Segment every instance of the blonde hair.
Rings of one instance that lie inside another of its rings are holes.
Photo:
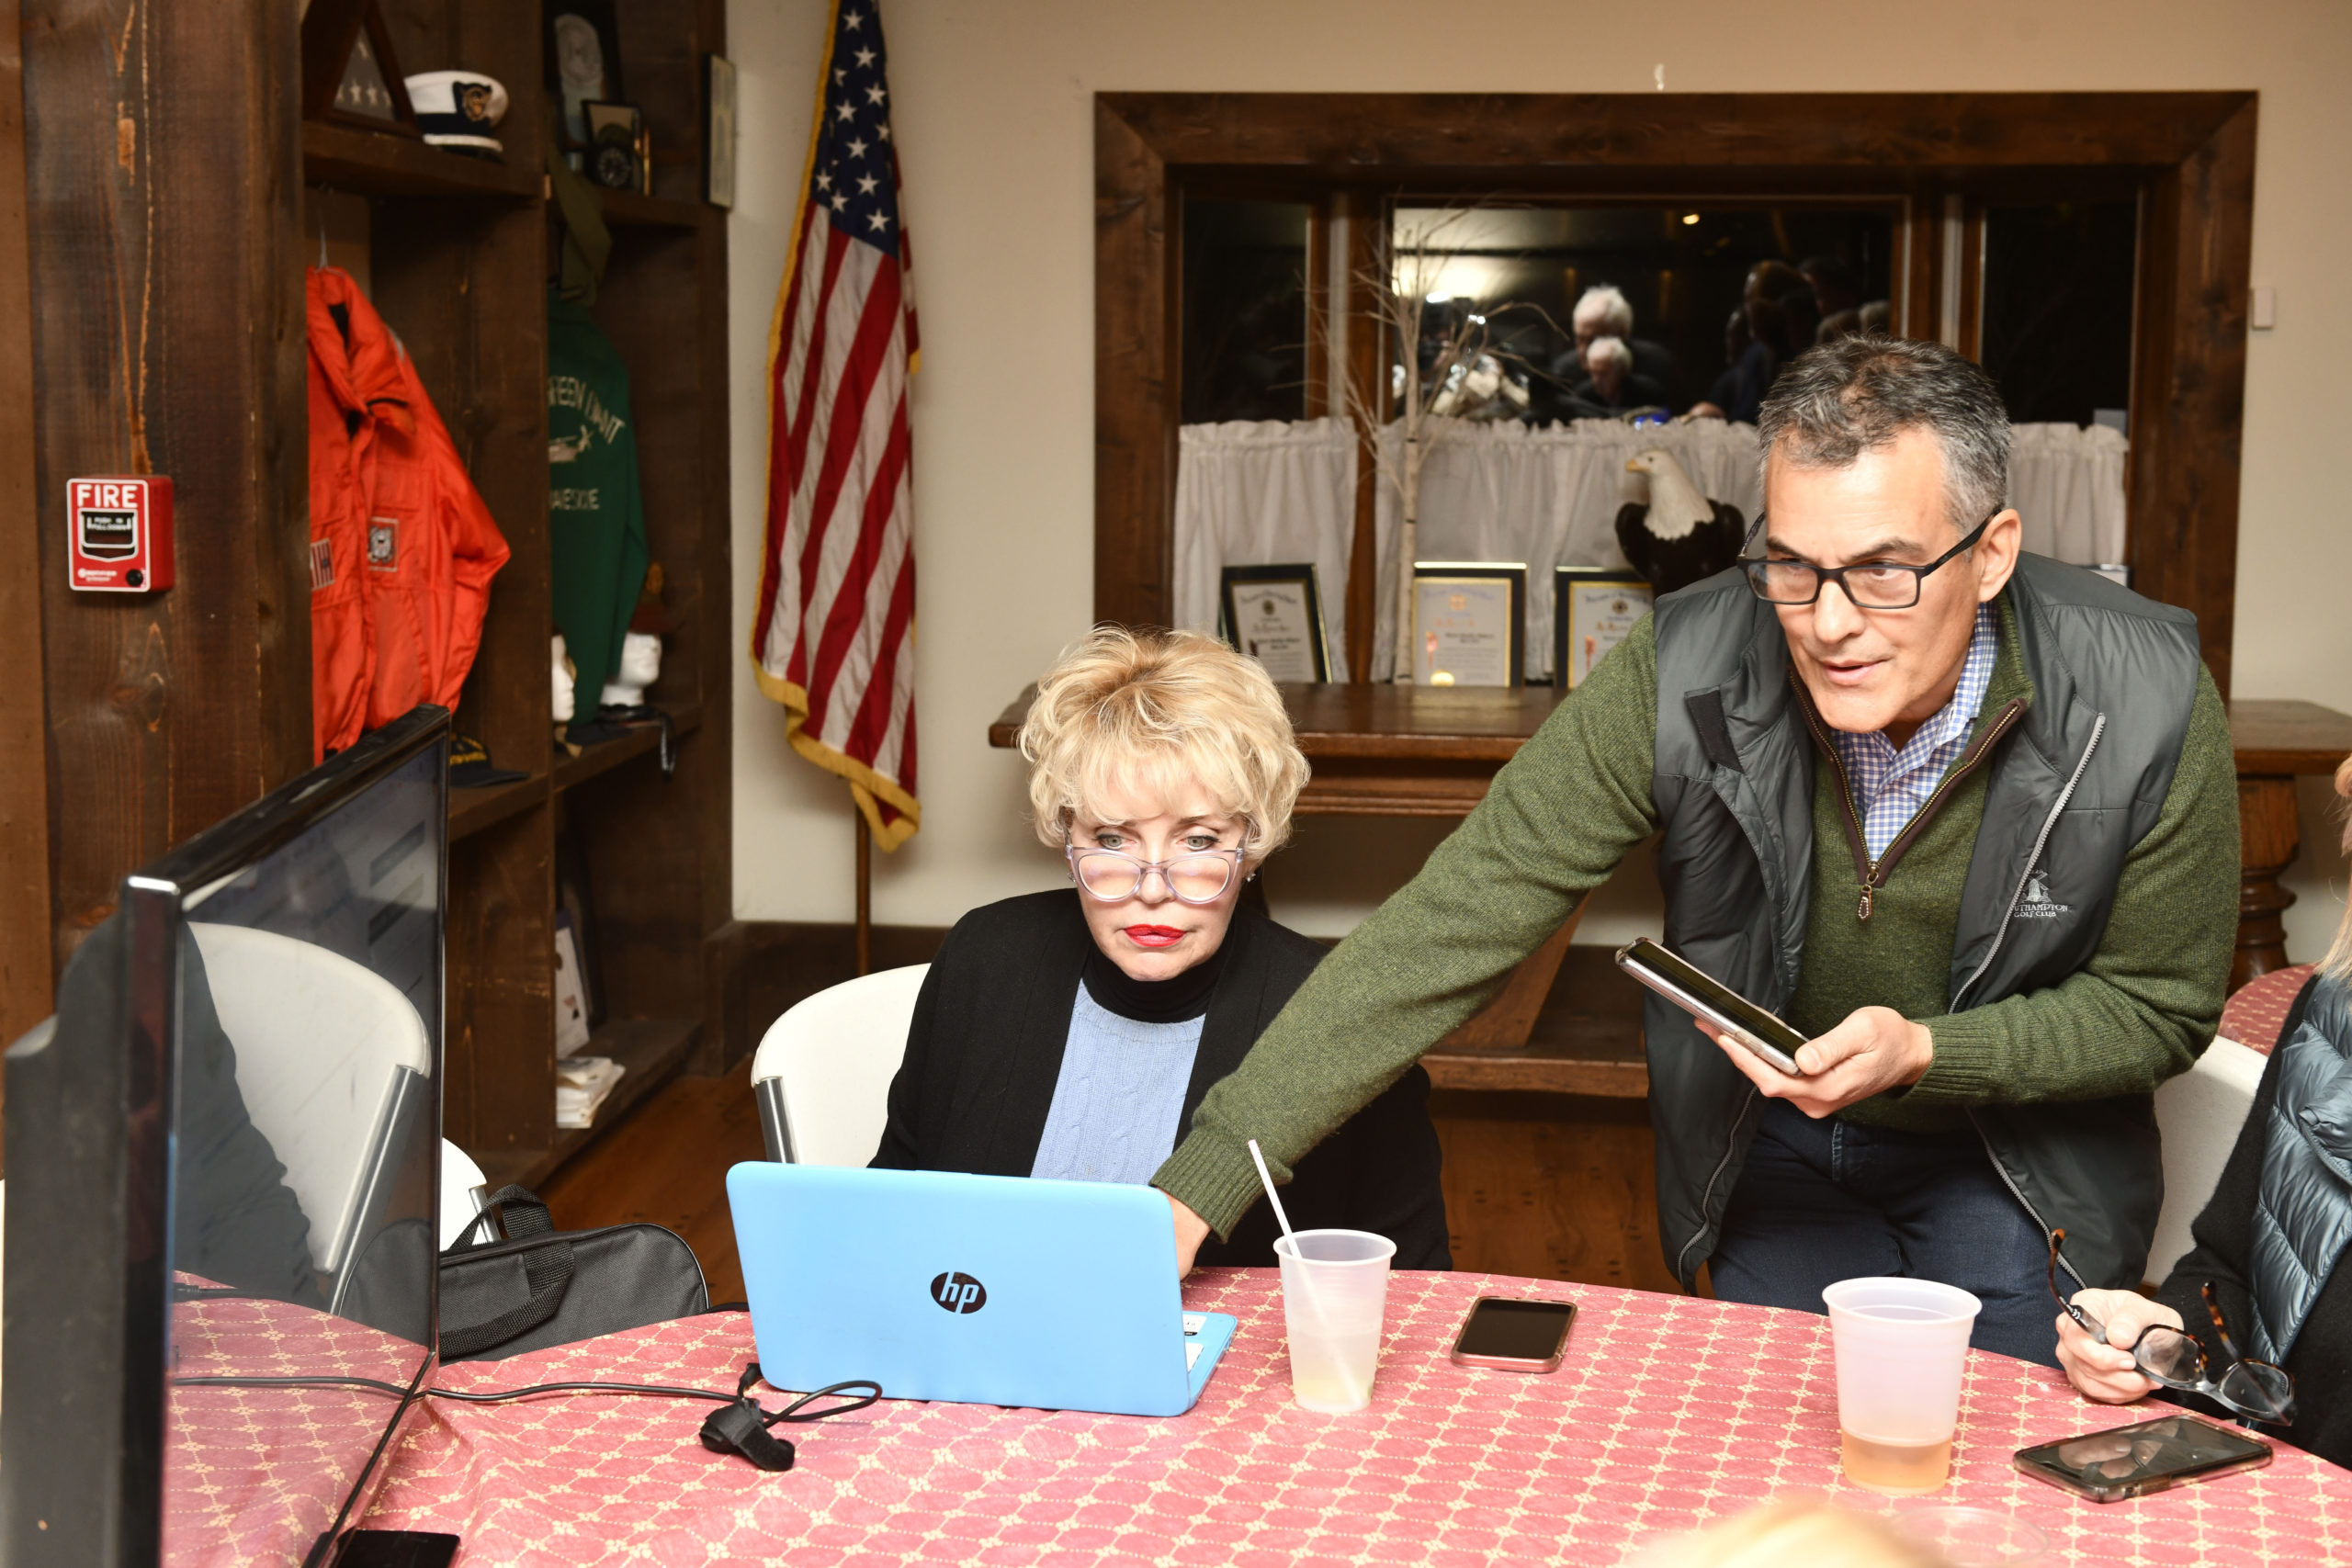
[[[2321,962],[2321,971],[2343,981],[2352,981],[2352,898],[2348,898],[2346,911],[2330,949]],[[2334,786],[2339,797],[2339,813],[2352,810],[2352,756],[2348,756],[2335,772]],[[2352,856],[2352,816],[2347,817],[2342,842],[2345,853]]]
[[[1309,773],[1279,694],[1262,667],[1215,638],[1194,631],[1138,631],[1105,625],[1069,649],[1041,679],[1018,740],[1031,769],[1030,794],[1036,833],[1049,846],[1060,848],[1074,813],[1125,784],[1156,790],[1167,803],[1188,778],[1208,790],[1222,808],[1246,819],[1244,844],[1251,860],[1259,860],[1288,840],[1292,810]]]

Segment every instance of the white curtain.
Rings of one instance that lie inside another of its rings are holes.
[[[1182,426],[1174,520],[1173,614],[1177,626],[1216,632],[1221,570],[1225,566],[1309,562],[1315,565],[1327,642],[1326,660],[1335,680],[1347,678],[1345,608],[1354,527],[1357,445],[1351,427],[1343,419],[1329,418],[1305,422],[1233,422]]]
[[[1537,426],[1439,421],[1422,471],[1417,555],[1423,560],[1520,561],[1527,566],[1526,669],[1531,679],[1551,676],[1554,570],[1556,566],[1629,568],[1615,540],[1617,510],[1636,493],[1625,464],[1637,452],[1659,446],[1672,453],[1705,495],[1736,505],[1751,521],[1760,502],[1753,426],[1709,421],[1639,429],[1610,419]],[[1393,668],[1396,554],[1402,501],[1385,477],[1377,488],[1376,544],[1385,591],[1377,595],[1373,671],[1380,679]],[[1391,424],[1383,437],[1392,465],[1402,451],[1401,426]]]
[[[1705,496],[1735,505],[1752,523],[1762,503],[1753,426],[1711,420],[1639,429],[1614,421],[1592,420],[1539,427],[1442,421],[1423,468],[1418,553],[1421,559],[1524,561],[1528,569],[1527,671],[1536,680],[1551,674],[1554,567],[1625,567],[1613,533],[1617,509],[1636,493],[1625,461],[1653,446],[1672,452]],[[1222,566],[1309,561],[1317,566],[1332,673],[1344,679],[1346,593],[1353,536],[1357,446],[1345,421],[1327,420],[1186,425],[1181,429],[1176,504],[1174,609],[1178,625],[1215,630]],[[2124,436],[2109,427],[2024,423],[2015,427],[2011,499],[2024,515],[2024,547],[2079,565],[2124,559]],[[1392,667],[1399,496],[1385,475],[1375,485],[1378,574],[1372,673],[1382,680]],[[1392,461],[1401,448],[1400,427],[1390,425],[1382,439]]]
[[[2014,425],[2009,501],[2022,514],[2024,549],[2077,565],[2120,563],[2126,559],[2124,469],[2129,446],[2122,433],[2103,425],[2083,427],[2061,423]]]

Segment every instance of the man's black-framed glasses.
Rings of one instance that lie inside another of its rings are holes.
[[[1774,604],[1803,605],[1816,602],[1825,584],[1834,581],[1858,608],[1894,610],[1915,607],[1921,596],[1924,579],[1971,548],[1984,534],[1999,511],[1990,514],[1955,546],[1931,562],[1917,565],[1872,561],[1837,568],[1823,568],[1799,560],[1748,558],[1740,562],[1754,594]],[[1762,533],[1766,520],[1760,513],[1750,536]]]
[[[2065,1314],[2100,1343],[2128,1351],[2141,1373],[2165,1387],[2206,1395],[2247,1420],[2278,1425],[2290,1425],[2295,1408],[2292,1378],[2277,1365],[2243,1359],[2230,1337],[2212,1282],[2204,1282],[2200,1292],[2220,1345],[2231,1361],[2217,1382],[2210,1376],[2206,1353],[2196,1338],[2180,1329],[2159,1324],[2149,1325],[2130,1346],[2119,1345],[2108,1337],[2107,1327],[2095,1314],[2073,1303],[2060,1289],[2056,1272],[2064,1228],[2050,1233],[2050,1290]]]

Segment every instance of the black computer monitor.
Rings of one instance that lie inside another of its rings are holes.
[[[448,714],[423,706],[126,879],[118,909],[77,950],[60,986],[58,1016],[7,1051],[5,1341],[0,1352],[0,1488],[9,1562],[154,1566],[219,1561],[323,1563],[361,1516],[435,1366]]]

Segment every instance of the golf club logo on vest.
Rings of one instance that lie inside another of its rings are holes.
[[[2052,901],[2049,886],[2049,872],[2037,866],[2028,875],[2022,896],[2016,910],[2016,918],[2026,919],[2053,919],[2071,912],[2071,905]]]
[[[987,1293],[983,1285],[977,1279],[960,1272],[943,1272],[931,1280],[930,1294],[936,1304],[951,1313],[970,1314],[978,1311],[986,1304]]]

